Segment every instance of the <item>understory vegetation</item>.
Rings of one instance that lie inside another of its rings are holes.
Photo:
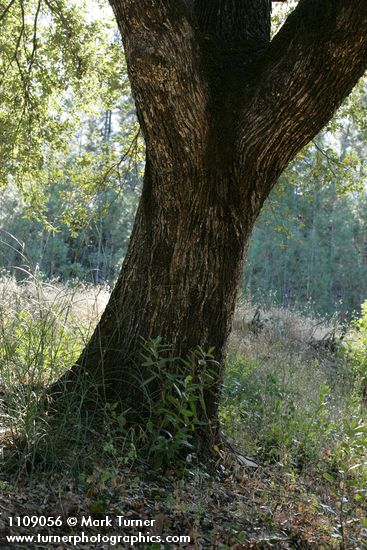
[[[83,395],[70,394],[67,413],[53,418],[45,404],[46,386],[61,375],[78,356],[106,304],[109,294],[109,288],[84,285],[68,286],[58,283],[45,283],[33,276],[20,283],[10,276],[0,279],[1,444],[2,454],[1,486],[11,500],[20,487],[36,502],[39,483],[66,483],[75,500],[96,513],[105,511],[121,497],[121,491],[138,493],[137,485],[146,483],[147,469],[157,491],[162,483],[175,485],[175,497],[149,497],[167,516],[167,529],[174,514],[195,522],[195,540],[212,540],[215,533],[222,548],[246,542],[260,546],[274,539],[280,547],[310,547],[317,542],[321,548],[362,547],[367,543],[367,462],[366,457],[367,433],[365,360],[367,348],[366,310],[344,331],[335,320],[274,306],[266,309],[247,303],[238,304],[231,340],[220,409],[223,443],[207,472],[197,461],[192,449],[192,440],[200,426],[198,410],[205,381],[182,375],[185,358],[174,358],[160,340],[145,342],[142,353],[142,365],[145,381],[156,377],[160,391],[159,399],[146,394],[148,420],[145,431],[127,428],[124,412],[112,403],[98,413],[98,426],[103,423],[102,438],[94,419],[83,419],[81,405]],[[221,521],[216,525],[211,506],[196,494],[211,484],[217,484],[215,491],[223,491],[235,506],[231,511],[224,506]],[[209,379],[212,360],[210,350],[199,350],[189,361],[206,365]],[[191,494],[211,510],[207,519],[189,502]],[[164,471],[164,479],[160,480],[158,472]]]

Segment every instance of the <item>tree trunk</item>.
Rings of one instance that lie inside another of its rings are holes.
[[[216,439],[218,398],[223,372],[223,360],[244,260],[244,254],[256,216],[234,191],[239,184],[230,167],[201,166],[189,174],[178,171],[170,177],[156,173],[148,159],[146,167],[143,190],[129,247],[120,275],[109,302],[92,338],[75,367],[68,376],[73,383],[80,374],[80,367],[91,375],[102,399],[122,402],[124,408],[131,411],[129,417],[134,422],[141,418],[144,396],[137,381],[145,341],[159,337],[170,347],[174,355],[184,358],[190,357],[200,345],[204,351],[214,348],[213,356],[217,367],[211,382],[204,392],[205,411],[201,411],[202,419],[208,422],[211,440]],[[188,374],[200,379],[197,360]]]
[[[188,356],[200,345],[205,351],[214,346],[218,366],[212,384],[205,392],[206,438],[210,430],[212,442],[217,432],[217,410],[226,343],[230,330],[245,252],[254,223],[263,203],[282,171],[299,150],[322,128],[362,74],[366,64],[367,36],[367,6],[359,0],[327,2],[327,9],[314,0],[302,0],[281,31],[270,44],[270,0],[110,0],[123,38],[129,74],[139,119],[146,143],[146,168],[142,195],[129,248],[121,273],[102,318],[82,356],[67,378],[72,381],[81,369],[92,374],[100,385],[100,394],[120,401],[133,412],[138,413],[143,397],[136,383],[136,369],[141,361],[142,339],[161,337],[176,355]]]

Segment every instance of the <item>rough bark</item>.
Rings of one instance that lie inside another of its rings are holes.
[[[146,145],[146,168],[143,190],[128,253],[109,303],[91,340],[69,378],[81,369],[94,374],[105,391],[112,392],[128,407],[137,410],[140,397],[134,387],[134,367],[140,356],[141,340],[159,336],[179,354],[187,355],[199,345],[205,349],[214,346],[216,358],[221,366],[230,329],[245,252],[253,225],[264,201],[283,170],[300,149],[321,129],[351,90],[366,67],[367,39],[367,3],[361,0],[339,1],[302,0],[276,37],[270,42],[270,0],[110,0],[122,35],[133,94]],[[213,384],[206,394],[206,415],[215,434],[218,395],[223,369],[219,366]]]

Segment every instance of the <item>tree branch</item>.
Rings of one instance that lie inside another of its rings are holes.
[[[208,92],[203,70],[200,70],[202,60],[197,33],[188,8],[183,0],[110,0],[122,36],[130,81],[139,119],[146,142],[147,152],[151,162],[155,163],[156,151],[164,147],[168,167],[173,158],[177,158],[177,148],[182,155],[181,161],[189,161],[190,155],[200,150],[205,142],[203,135],[206,131],[205,114]]]
[[[250,160],[256,158],[257,180],[267,173],[273,175],[261,189],[253,190],[257,201],[263,201],[277,178],[297,152],[313,138],[329,120],[363,74],[367,65],[367,2],[363,0],[330,0],[324,3],[317,0],[302,0],[272,41],[267,50],[253,67],[250,81],[244,85],[242,114],[237,130],[239,138],[239,154],[244,172]]]
[[[17,0],[11,0],[0,15],[0,21],[2,21],[6,16],[9,11],[15,2]]]

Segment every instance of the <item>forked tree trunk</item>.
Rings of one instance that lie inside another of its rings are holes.
[[[141,396],[136,390],[134,370],[140,359],[142,339],[161,337],[178,354],[186,356],[200,345],[204,350],[214,346],[218,366],[212,386],[205,394],[207,426],[216,435],[217,406],[225,348],[230,329],[246,249],[253,225],[264,201],[283,170],[300,149],[323,127],[363,73],[366,65],[367,37],[367,3],[360,0],[319,2],[315,0],[302,0],[281,31],[270,43],[270,0],[110,0],[123,38],[130,80],[140,123],[145,137],[147,156],[143,191],[129,248],[119,279],[95,333],[69,377],[72,381],[80,370],[94,374],[106,393],[120,399],[125,406],[137,412]]]

